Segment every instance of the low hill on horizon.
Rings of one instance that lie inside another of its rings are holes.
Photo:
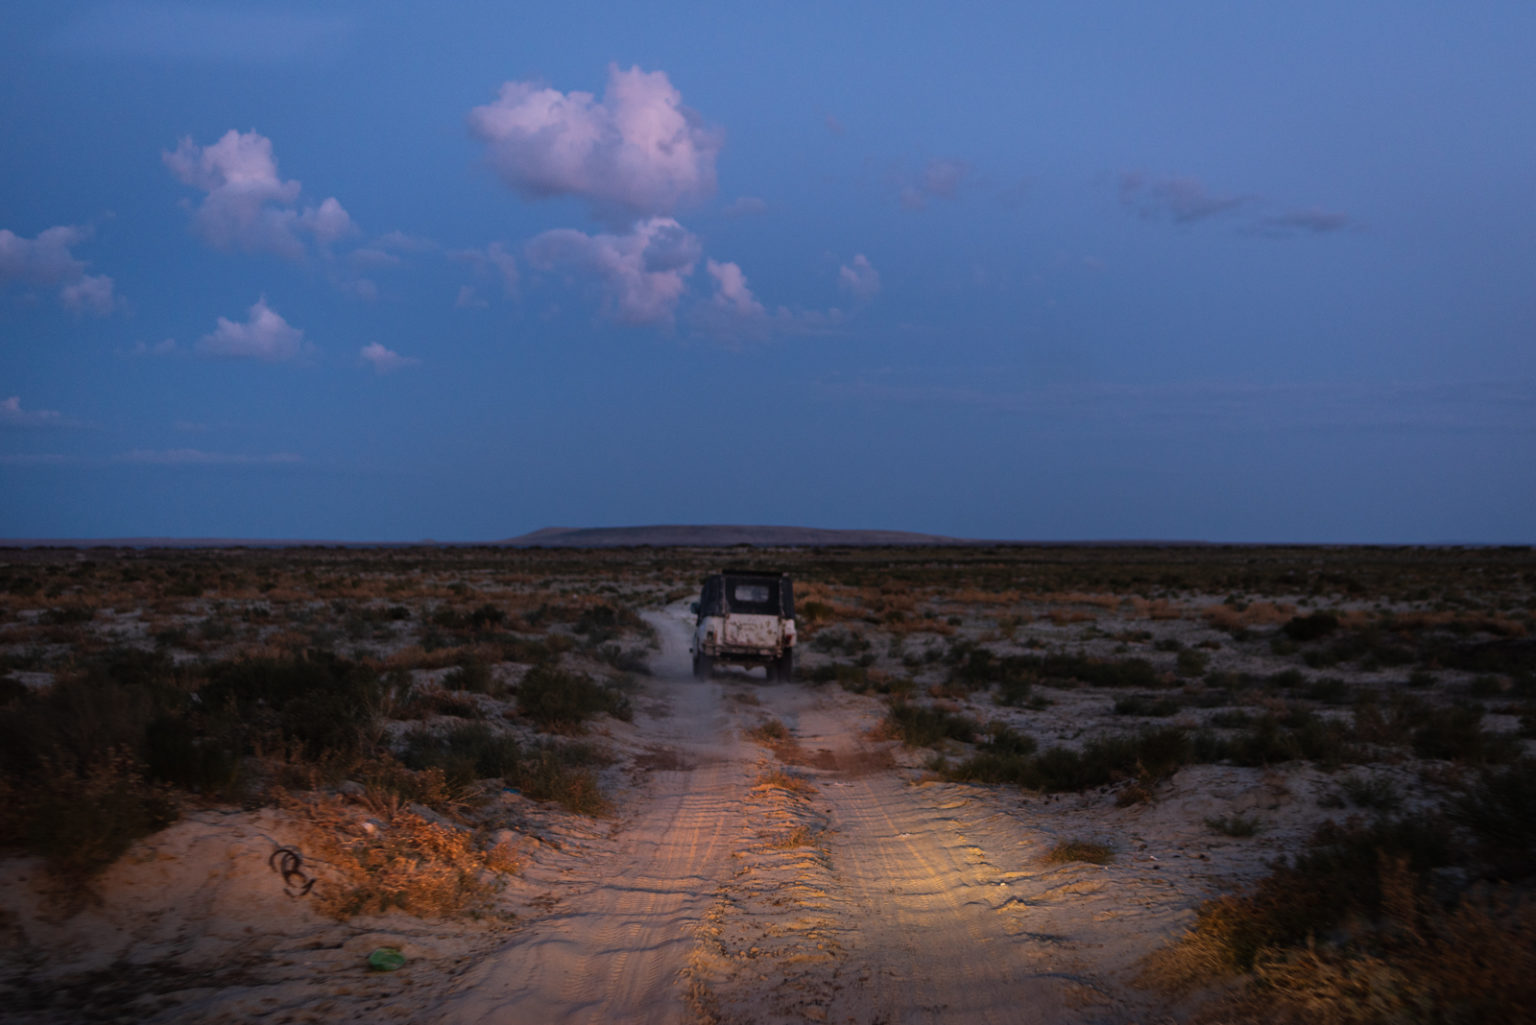
[[[672,547],[725,547],[742,544],[769,547],[824,546],[883,546],[900,545],[921,546],[975,544],[974,540],[903,531],[843,529],[758,525],[651,525],[647,526],[578,528],[549,527],[499,542],[504,545],[523,547],[614,547],[637,546]]]

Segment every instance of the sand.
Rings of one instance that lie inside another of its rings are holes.
[[[273,849],[302,841],[296,826],[275,810],[202,809],[136,846],[84,893],[52,894],[36,861],[10,858],[0,873],[0,1018],[6,1021],[598,1023],[757,1022],[1155,1022],[1169,1019],[1157,998],[1131,985],[1140,959],[1186,927],[1200,901],[1263,875],[1267,860],[1294,847],[1322,814],[1315,799],[1333,783],[1304,766],[1285,773],[1217,766],[1187,767],[1150,803],[1121,809],[1106,791],[1047,800],[1015,790],[929,780],[917,753],[871,737],[884,705],[830,686],[770,683],[734,670],[700,682],[688,675],[686,611],[680,605],[648,614],[662,640],[632,724],[610,722],[599,739],[624,760],[611,819],[588,820],[546,807],[526,807],[515,822],[522,865],[501,895],[497,916],[436,922],[396,915],[337,922],[321,917],[268,866]],[[1062,839],[1100,841],[1116,852],[1108,865],[1046,863],[1045,854]],[[1212,816],[1260,813],[1265,827],[1256,838],[1227,838],[1204,824]],[[769,717],[787,725],[793,740],[774,752],[744,734]],[[397,972],[371,972],[366,956],[381,945],[400,948],[407,964]],[[1074,709],[1067,703],[1044,712],[1044,731],[1072,732]]]

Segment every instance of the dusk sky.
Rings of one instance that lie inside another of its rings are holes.
[[[22,2],[0,15],[0,538],[191,537],[491,541],[546,526],[747,523],[910,530],[978,538],[1354,542],[1536,542],[1536,3],[647,4]]]

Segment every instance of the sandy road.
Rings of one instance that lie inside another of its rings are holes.
[[[552,907],[461,979],[441,1019],[450,1022],[620,1023],[837,1021],[886,1025],[948,1021],[1012,1023],[1075,1020],[1067,998],[1075,981],[1051,970],[1049,945],[1020,928],[1017,911],[1029,881],[1021,849],[1034,842],[1018,824],[944,787],[912,786],[897,769],[869,767],[866,722],[842,694],[824,695],[802,685],[760,685],[726,675],[706,683],[689,678],[686,623],[673,611],[651,616],[663,642],[647,689],[665,707],[636,718],[648,741],[675,754],[682,769],[653,771],[633,810],[619,822],[607,844],[571,875],[551,880]],[[781,850],[763,841],[767,794],[757,782],[769,757],[740,731],[768,714],[789,725],[803,747],[834,767],[796,769],[815,781],[815,796],[801,801],[800,814],[814,816],[817,840],[805,850]],[[725,700],[728,691],[752,694],[748,702]]]
[[[663,717],[641,717],[657,745],[675,752],[686,768],[653,772],[644,803],[615,829],[613,849],[592,861],[590,878],[562,882],[557,906],[507,947],[482,962],[462,980],[459,995],[446,1006],[443,1021],[486,1023],[640,1023],[660,1025],[688,1020],[678,978],[719,878],[725,877],[752,758],[738,749],[718,684],[698,682],[683,674],[689,664],[686,638],[675,617],[654,617],[663,642],[648,689],[668,710]]]

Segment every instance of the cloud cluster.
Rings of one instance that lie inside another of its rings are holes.
[[[302,330],[289,325],[284,318],[269,307],[263,296],[249,310],[245,323],[237,323],[223,317],[218,317],[215,330],[199,339],[198,350],[209,355],[236,358],[251,358],[271,362],[289,361],[306,354],[310,347],[305,343]]]
[[[363,347],[360,351],[360,357],[374,368],[376,373],[385,374],[407,366],[419,364],[420,360],[416,358],[403,356],[375,341]]]
[[[316,206],[297,207],[302,189],[299,181],[280,179],[270,139],[253,130],[245,133],[230,130],[214,144],[201,147],[185,136],[175,150],[162,153],[163,162],[179,181],[206,194],[194,213],[194,228],[203,239],[217,248],[270,252],[296,261],[308,253],[306,237],[322,250],[359,230],[339,201],[331,196]]]
[[[55,427],[70,426],[73,422],[64,417],[60,412],[51,410],[27,410],[22,408],[19,396],[12,396],[0,401],[0,427]]]
[[[59,288],[59,300],[67,309],[104,316],[112,312],[118,305],[113,279],[105,275],[86,274],[86,262],[74,256],[71,249],[91,236],[89,228],[64,225],[46,229],[30,240],[5,229],[0,229],[0,285],[13,281],[28,284]]]
[[[505,82],[495,102],[474,108],[469,115],[470,132],[486,144],[488,159],[505,182],[525,196],[533,199],[567,195],[587,200],[601,219],[617,224],[648,215],[670,214],[683,202],[709,196],[715,188],[715,160],[722,140],[681,102],[681,96],[664,71],[647,72],[610,65],[607,85],[602,101],[583,91],[564,93],[529,82]]]
[[[855,255],[850,264],[840,266],[838,274],[838,286],[863,302],[870,300],[880,291],[881,285],[880,275],[864,254],[860,253]]]
[[[529,242],[525,250],[529,263],[538,270],[551,271],[564,267],[593,275],[602,283],[605,310],[622,322],[633,324],[672,323],[676,305],[686,289],[686,280],[693,271],[702,252],[698,238],[670,217],[654,217],[636,223],[627,234],[588,234],[572,229],[556,229],[542,233]]]

